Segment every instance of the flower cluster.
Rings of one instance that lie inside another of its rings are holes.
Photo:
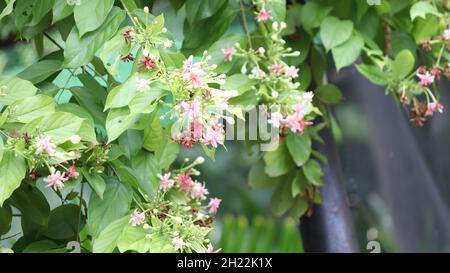
[[[26,133],[24,135],[16,131],[8,135],[7,143],[5,149],[10,149],[23,156],[28,161],[27,165],[29,166],[29,175],[31,179],[35,180],[39,177],[44,176],[44,181],[47,187],[51,187],[55,190],[62,189],[66,181],[77,178],[79,174],[76,170],[76,159],[80,158],[81,154],[81,150],[77,148],[73,148],[69,152],[60,147],[47,135],[41,135],[34,137],[32,137]],[[74,147],[81,143],[81,137],[78,135],[74,135],[69,138],[68,142],[71,144],[65,147],[72,145]],[[49,174],[47,176],[43,173],[41,167],[46,167]]]
[[[148,77],[144,78],[137,78],[137,91],[142,92],[147,92],[151,90],[151,84],[157,82],[173,94],[173,102],[164,104],[171,110],[166,113],[175,122],[172,128],[171,139],[190,149],[194,144],[201,144],[216,148],[224,143],[224,134],[222,118],[228,109],[228,101],[231,97],[236,96],[237,92],[231,91],[226,92],[216,88],[225,83],[226,78],[225,74],[217,74],[215,71],[218,66],[207,63],[212,58],[205,51],[202,57],[198,60],[191,56],[184,60],[181,67],[174,67],[166,64],[160,54],[160,50],[167,50],[173,46],[173,41],[166,36],[167,30],[163,27],[164,17],[158,16],[150,23],[143,23],[137,18],[133,19],[135,26],[122,33],[128,45],[121,60],[127,61],[134,60],[133,48],[138,47],[141,53],[137,59],[140,72],[147,73]],[[148,8],[144,8],[144,13],[148,18]],[[232,50],[229,54],[231,60],[233,54]],[[147,22],[147,17],[143,22]]]
[[[267,114],[270,118],[269,123],[271,123],[273,128],[280,129],[280,135],[283,136],[287,128],[294,133],[303,134],[305,127],[313,125],[312,120],[316,114],[321,113],[312,105],[313,93],[299,90],[300,84],[297,80],[300,71],[297,67],[288,65],[284,60],[286,57],[299,56],[299,52],[285,47],[285,41],[282,37],[283,30],[287,27],[286,22],[272,22],[273,18],[270,10],[266,10],[266,1],[259,0],[254,2],[257,8],[256,17],[256,21],[264,23],[261,27],[264,28],[264,35],[265,39],[263,45],[257,48],[242,48],[240,44],[236,44],[234,48],[223,48],[224,61],[230,61],[234,56],[245,60],[240,73],[247,74],[249,78],[258,80],[259,85],[255,87],[261,104],[267,106]]]
[[[159,234],[170,235],[166,243],[172,251],[183,252],[218,252],[212,246],[207,236],[211,230],[211,224],[221,202],[219,198],[211,198],[206,206],[201,203],[206,200],[209,193],[204,184],[197,181],[192,177],[200,174],[194,167],[198,164],[203,163],[204,159],[200,157],[191,164],[178,170],[159,175],[160,185],[159,191],[151,198],[144,196],[145,202],[138,205],[139,208],[134,210],[131,215],[129,221],[131,226],[135,227],[142,228],[148,232],[146,238],[150,240]]]
[[[409,78],[401,84],[398,92],[400,102],[405,106],[410,108],[410,121],[417,126],[422,126],[429,117],[433,116],[435,112],[443,113],[443,106],[439,101],[436,93],[431,90],[432,86],[444,76],[450,79],[450,64],[448,61],[444,64],[445,55],[445,50],[450,50],[450,26],[442,32],[442,34],[434,39],[425,41],[421,44],[425,54],[428,54],[433,63],[428,63],[419,67],[415,72],[416,80],[412,80]]]
[[[218,74],[215,72],[216,66],[208,64],[210,57],[205,50],[202,58],[197,62],[193,61],[195,57],[191,56],[184,61],[182,68],[169,72],[166,81],[173,91],[175,99],[175,104],[171,112],[171,118],[175,118],[176,122],[172,128],[172,139],[189,149],[195,144],[203,144],[216,148],[224,142],[223,118],[225,113],[229,108],[228,100],[237,95],[237,91],[224,91],[211,86],[219,86],[225,84],[226,78],[224,74]]]

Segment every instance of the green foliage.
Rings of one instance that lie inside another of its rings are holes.
[[[337,71],[353,66],[372,83],[386,87],[388,93],[414,111],[420,103],[439,102],[437,86],[418,84],[414,76],[423,71],[417,67],[423,64],[428,71],[437,66],[448,72],[449,55],[445,49],[448,42],[441,37],[449,23],[445,8],[440,1],[382,1],[382,5],[370,6],[359,0],[335,1],[312,0],[302,4],[287,4],[285,0],[256,1],[210,0],[172,0],[142,9],[142,1],[89,0],[76,5],[64,0],[7,0],[1,2],[0,21],[4,32],[34,43],[37,59],[15,76],[0,75],[0,235],[7,234],[12,225],[12,211],[20,210],[23,235],[12,248],[16,252],[66,252],[66,243],[73,240],[82,241],[83,252],[176,252],[171,235],[156,229],[146,230],[142,225],[130,226],[130,214],[160,190],[160,175],[170,171],[180,152],[180,143],[171,132],[175,129],[174,112],[181,111],[179,105],[198,99],[200,103],[214,99],[213,91],[221,89],[228,95],[228,113],[236,115],[226,120],[231,124],[248,118],[243,112],[257,106],[278,105],[285,118],[294,115],[297,100],[311,100],[301,121],[305,123],[301,130],[286,127],[281,130],[273,150],[260,152],[248,175],[249,186],[256,189],[272,188],[271,208],[277,216],[287,214],[296,220],[310,210],[313,202],[321,202],[317,189],[323,185],[322,163],[327,159],[315,150],[314,142],[321,142],[320,129],[331,125],[327,105],[341,103],[343,95],[337,86],[327,83],[326,74],[332,62]],[[256,218],[250,227],[245,219],[226,216],[223,223],[221,246],[224,251],[301,251],[295,223],[288,219],[275,231],[276,223]],[[196,75],[180,76],[190,59],[208,73],[207,86],[193,87],[187,85]],[[197,239],[206,237],[209,230],[196,225],[191,228],[198,237],[187,250],[202,253],[206,246]],[[205,155],[214,159],[216,147],[201,143]],[[264,8],[273,19],[257,21],[254,15]],[[247,147],[264,144],[259,133],[255,139],[246,139]],[[170,200],[177,204],[183,199],[180,193],[169,193]],[[163,220],[154,216],[150,219],[153,228],[162,226]],[[50,182],[62,174],[64,189]],[[222,48],[235,49],[236,53],[227,60]],[[50,147],[40,147],[38,141],[49,141]],[[149,69],[146,58],[150,58],[153,68]],[[90,192],[90,200],[86,199],[85,191]],[[223,113],[215,113],[215,118],[221,118]],[[317,123],[320,114],[325,122]],[[281,64],[281,72],[273,72]],[[285,78],[289,71],[293,78]],[[1,253],[11,249],[0,248]]]

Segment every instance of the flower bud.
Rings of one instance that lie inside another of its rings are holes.
[[[276,31],[278,30],[279,26],[278,22],[273,22],[272,27],[273,30]]]
[[[74,144],[76,144],[80,143],[81,139],[82,138],[78,135],[74,135],[70,137],[70,141]]]
[[[194,162],[196,164],[202,164],[206,161],[205,160],[202,156],[199,156],[199,158],[198,156]]]
[[[149,12],[149,10],[148,6],[145,6],[143,10],[145,11],[143,12],[148,14]]]

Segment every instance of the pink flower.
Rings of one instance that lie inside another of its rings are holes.
[[[194,182],[192,185],[191,190],[191,198],[193,198],[200,199],[205,197],[205,195],[209,194],[208,190],[205,187],[205,185],[198,182]]]
[[[218,144],[222,144],[222,139],[221,141],[222,135],[220,129],[209,128],[206,130],[206,134],[204,138],[204,142],[205,144],[213,146],[215,148],[219,147],[218,146]]]
[[[46,187],[53,187],[54,190],[61,189],[64,187],[64,182],[68,180],[69,179],[65,177],[65,173],[61,173],[60,171],[57,171],[44,178],[44,182],[48,183],[47,184]]]
[[[222,48],[222,51],[224,55],[225,53],[224,61],[226,62],[231,61],[233,56],[236,52],[235,48]]]
[[[300,103],[293,105],[293,109],[299,117],[299,118],[303,118],[304,114],[304,105]]]
[[[281,123],[282,122],[284,121],[283,116],[281,113],[277,112],[271,114],[271,118],[268,122],[275,128],[279,128]]]
[[[193,61],[193,57],[191,54],[183,63],[183,67],[182,74],[188,73],[191,69],[197,69],[199,68],[199,64],[194,64]]]
[[[209,213],[212,214],[216,214],[220,204],[222,200],[218,198],[211,198],[209,204],[210,210],[209,208]]]
[[[200,139],[203,135],[203,124],[197,120],[195,120],[192,122],[193,132],[193,137],[196,139]]]
[[[266,75],[266,73],[262,70],[255,67],[252,71],[252,74],[257,78],[264,78]]]
[[[264,22],[268,20],[272,20],[273,18],[271,14],[270,15],[270,11],[265,11],[267,10],[263,9],[260,11],[259,12],[257,16],[257,21],[260,22]]]
[[[171,174],[170,172],[163,175],[159,175],[160,181],[160,189],[164,190],[164,191],[173,186],[175,182],[174,180],[170,178]]]
[[[443,105],[438,102],[432,102],[427,105],[427,109],[425,113],[425,116],[431,116],[436,112],[443,113]]]
[[[43,137],[45,138],[41,138],[37,137],[35,138],[36,142],[36,148],[37,146],[36,152],[37,154],[41,154],[45,152],[50,155],[53,155],[55,152],[56,145],[51,142],[49,137],[47,136]]]
[[[66,177],[70,179],[75,178],[76,178],[80,175],[79,174],[76,170],[76,168],[74,164],[73,165],[69,167],[68,171],[66,173]]]
[[[297,133],[295,132],[299,132],[302,134],[303,134],[305,125],[306,126],[309,126],[313,124],[313,122],[307,121],[304,120],[304,117],[297,114],[292,114],[294,115],[289,115],[286,119],[286,127],[291,129],[292,132]]]
[[[445,40],[450,40],[450,26],[448,26],[448,28],[444,31],[443,36]]]
[[[435,78],[434,76],[427,71],[428,72],[422,73],[417,73],[416,75],[420,80],[419,84],[423,86],[427,86],[433,83]]]
[[[311,103],[313,99],[314,95],[314,93],[310,91],[303,93],[302,98],[305,101],[303,102],[310,103]]]
[[[193,102],[189,104],[188,102],[182,102],[179,106],[183,111],[186,116],[190,118],[194,119],[200,116],[201,116],[201,107],[200,102]]]
[[[283,70],[284,66],[282,65],[272,65],[269,70],[271,72],[269,73],[275,74]]]
[[[194,88],[198,88],[204,85],[203,80],[203,78],[207,75],[206,72],[199,68],[192,68],[187,72],[182,74],[183,79],[187,81],[190,81],[190,83]]]
[[[290,66],[286,68],[287,72],[286,72],[289,77],[294,78],[298,77],[298,75],[299,69],[293,66]]]
[[[210,242],[207,248],[204,252],[205,253],[217,253],[222,249],[217,249],[216,251]]]
[[[145,212],[140,213],[140,212],[136,209],[131,216],[130,221],[131,225],[134,226],[143,224],[143,223],[145,219]]]
[[[147,69],[158,69],[158,67],[154,61],[150,56],[146,56],[138,63],[142,65],[140,69],[140,70]]]
[[[185,191],[188,191],[192,180],[188,171],[185,175],[183,175],[180,173],[178,174],[177,179],[181,184],[181,189]]]

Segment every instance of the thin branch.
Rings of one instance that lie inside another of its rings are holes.
[[[240,4],[241,18],[242,23],[245,33],[246,33],[250,49],[251,47],[252,49],[252,45],[250,33],[248,27],[247,20],[245,14],[245,10],[244,5],[242,0],[240,0]]]
[[[55,40],[51,37],[48,33],[44,32],[44,36],[48,39],[60,49],[63,50],[65,49]]]

